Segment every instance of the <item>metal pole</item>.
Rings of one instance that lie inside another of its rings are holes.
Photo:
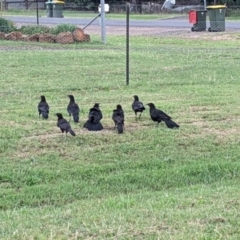
[[[206,0],[204,0],[204,10],[206,10]]]
[[[101,35],[102,41],[105,45],[106,43],[106,33],[105,18],[105,0],[101,0],[100,2],[101,6]]]
[[[39,25],[39,17],[38,4],[38,0],[36,0],[36,11],[37,21],[37,25]]]
[[[128,4],[126,4],[126,85],[129,85],[129,15],[130,5]]]

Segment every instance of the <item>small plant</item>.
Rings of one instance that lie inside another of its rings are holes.
[[[38,34],[48,33],[50,32],[50,28],[45,26],[37,25],[38,26],[35,25],[31,26],[23,26],[18,30],[22,32],[22,34],[33,34],[40,33]]]
[[[15,27],[13,22],[5,19],[4,18],[0,18],[0,32],[8,33],[16,30],[16,27]]]
[[[50,32],[55,35],[56,35],[62,32],[69,32],[67,31],[72,32],[77,28],[75,25],[69,24],[61,24],[59,25],[55,26],[57,27],[52,28]]]

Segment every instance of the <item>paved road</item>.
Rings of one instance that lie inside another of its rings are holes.
[[[179,27],[180,28],[191,28],[192,24],[189,23],[187,18],[172,18],[174,19],[170,19],[148,20],[130,20],[130,26],[137,27],[166,27],[171,28],[171,27],[175,28]],[[89,23],[92,19],[88,18],[54,18],[40,17],[39,20],[39,24],[41,25],[52,24],[58,24],[67,23],[79,25],[83,27]],[[37,21],[36,17],[14,16],[5,16],[5,18],[14,21],[12,22],[25,23],[29,23],[33,24],[37,22]],[[112,20],[106,19],[106,26],[125,26],[127,21],[123,20]],[[226,21],[226,29],[236,29],[240,30],[240,21]],[[91,24],[93,25],[97,25],[99,24],[99,20],[97,19]]]

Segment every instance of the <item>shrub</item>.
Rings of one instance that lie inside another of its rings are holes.
[[[16,31],[16,27],[15,27],[13,22],[5,19],[4,18],[0,18],[0,32],[8,33],[14,31]]]
[[[30,25],[28,26],[23,26],[18,30],[22,32],[22,34],[26,34],[30,35],[35,34],[41,34],[48,33],[50,32],[50,28],[45,26],[37,25],[30,26]]]
[[[70,32],[72,33],[77,27],[75,25],[69,24],[59,24],[61,25],[57,25],[57,26],[52,28],[50,32],[52,34],[56,35],[63,32]]]

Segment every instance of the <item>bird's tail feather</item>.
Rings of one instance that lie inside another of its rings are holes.
[[[178,128],[179,126],[179,125],[170,119],[166,120],[165,121],[165,122],[168,128]]]
[[[94,123],[87,121],[84,125],[83,127],[88,129],[90,131],[99,131],[103,129],[103,127],[101,123],[100,122],[96,123]]]
[[[75,115],[73,115],[74,122],[77,122],[75,123],[79,122],[79,115],[77,114]]]
[[[121,134],[123,133],[123,124],[121,122],[117,124],[118,133]]]
[[[42,111],[42,114],[43,118],[47,119],[48,117],[48,113],[46,111]]]
[[[75,132],[71,129],[70,128],[69,132],[72,136],[76,136]]]

